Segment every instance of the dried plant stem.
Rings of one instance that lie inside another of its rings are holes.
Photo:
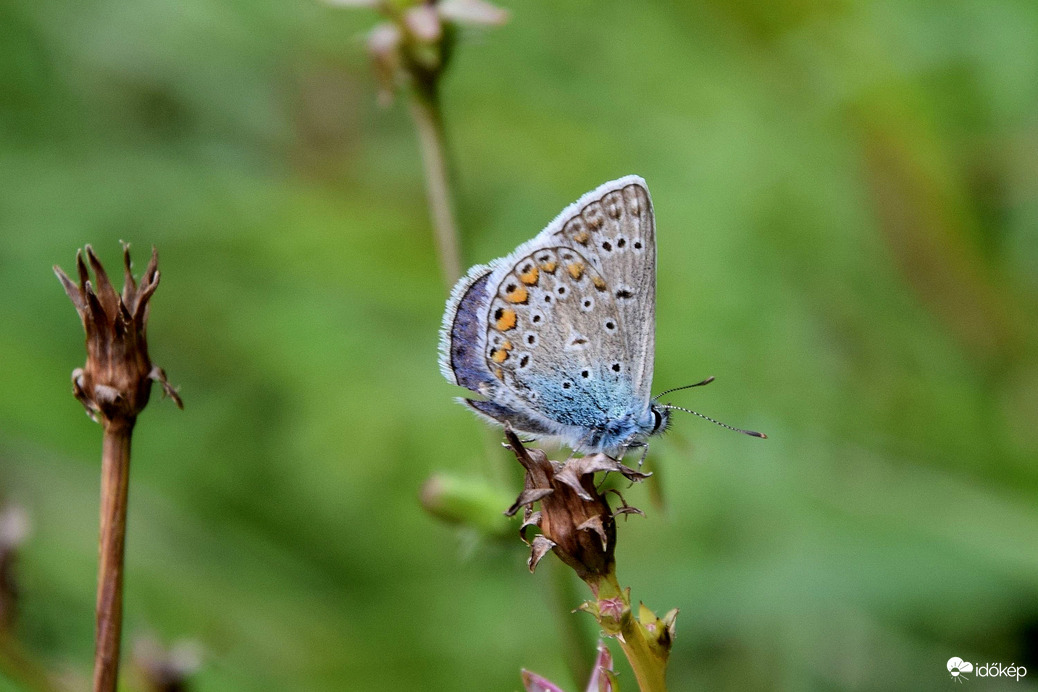
[[[430,212],[434,227],[440,266],[447,286],[452,286],[462,274],[457,225],[454,216],[444,134],[438,98],[435,87],[427,88],[418,88],[409,100],[411,113],[417,129],[422,156]]]
[[[599,582],[596,590],[596,597],[600,599],[618,598],[623,600],[626,614],[621,620],[618,641],[634,673],[640,692],[668,692],[665,679],[667,660],[655,653],[646,636],[644,628],[639,625],[631,608],[629,591],[621,588],[614,573]]]
[[[131,440],[134,420],[118,418],[104,421],[100,522],[99,565],[96,622],[94,692],[115,692],[119,665],[122,616],[124,555]]]

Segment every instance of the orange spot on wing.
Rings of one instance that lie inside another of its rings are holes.
[[[603,292],[607,290],[607,285],[605,281],[599,276],[594,276],[592,279],[592,283],[597,290]]]
[[[516,304],[523,304],[527,302],[528,298],[528,293],[524,286],[518,286],[510,292],[506,293],[505,297],[507,301]]]
[[[549,260],[541,264],[541,269],[549,273],[554,273],[558,264],[553,260]]]
[[[574,235],[573,238],[575,241],[583,245],[587,245],[590,238],[590,234],[586,230],[582,230]]]
[[[507,331],[512,329],[516,326],[517,320],[517,316],[515,310],[511,309],[501,309],[501,316],[496,320],[495,325],[496,329],[500,331]]]
[[[539,271],[536,266],[532,266],[529,271],[518,275],[523,284],[530,286],[536,285],[539,277]]]
[[[574,262],[567,265],[567,271],[574,280],[579,280],[583,275],[585,267],[584,263],[580,262]]]

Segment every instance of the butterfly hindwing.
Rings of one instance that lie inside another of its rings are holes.
[[[488,306],[491,300],[489,285],[494,266],[476,265],[456,286],[449,301],[441,330],[440,353],[440,368],[445,377],[452,382],[491,399],[486,401],[465,399],[460,400],[481,415],[503,424],[508,423],[516,430],[528,434],[540,436],[556,434],[556,426],[533,411],[527,410],[522,401],[510,394],[488,366],[483,349],[487,335],[485,327]]]
[[[540,248],[518,258],[510,270],[501,274],[496,295],[490,300],[485,343],[487,368],[528,407],[560,425],[587,428],[599,427],[628,410],[632,397],[631,371],[614,299],[604,278],[586,257],[568,246]]]

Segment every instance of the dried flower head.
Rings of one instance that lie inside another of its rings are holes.
[[[650,475],[634,470],[603,454],[571,458],[563,462],[550,461],[540,449],[526,449],[512,430],[506,430],[507,443],[526,470],[524,490],[506,514],[514,515],[520,507],[524,507],[524,521],[520,531],[525,542],[528,528],[535,525],[541,532],[528,542],[531,547],[529,566],[532,572],[543,556],[551,550],[596,592],[601,579],[611,577],[614,571],[614,552],[616,541],[615,517],[620,514],[642,513],[621,500],[621,507],[616,510],[611,508],[604,494],[595,487],[594,474],[599,471],[617,471],[633,482],[645,479]],[[540,511],[534,511],[533,504],[540,502]]]
[[[73,393],[95,421],[106,422],[118,419],[132,422],[148,402],[152,383],[157,381],[180,408],[184,407],[177,391],[168,383],[163,370],[152,365],[147,351],[146,330],[150,299],[158,285],[160,276],[157,266],[157,253],[153,247],[151,259],[138,285],[132,274],[129,244],[123,244],[125,279],[122,294],[117,293],[100,262],[88,244],[85,249],[86,257],[93,271],[96,284],[91,282],[82,251],[77,253],[78,286],[56,265],[54,270],[81,318],[86,337],[87,360],[84,367],[74,370],[72,375]]]
[[[483,0],[408,0],[401,2],[386,0],[326,0],[330,4],[349,7],[363,7],[377,10],[387,20],[372,29],[368,36],[367,45],[380,86],[379,103],[388,106],[398,88],[410,84],[419,93],[427,97],[433,94],[452,53],[456,26],[496,26],[507,22],[508,12]]]

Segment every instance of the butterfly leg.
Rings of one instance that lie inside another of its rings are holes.
[[[642,447],[643,449],[642,453],[639,459],[638,465],[638,469],[641,469],[647,457],[649,449],[649,442],[642,442],[640,443],[632,444],[631,447]]]
[[[536,442],[538,438],[532,437],[525,438],[519,438],[520,443],[524,445],[530,444]],[[506,441],[501,443],[503,448],[510,448],[510,444]]]

